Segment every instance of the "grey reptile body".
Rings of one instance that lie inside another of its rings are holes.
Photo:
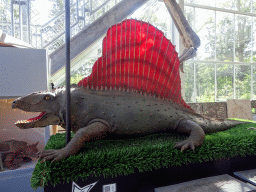
[[[104,91],[86,90],[88,89],[82,87],[80,88],[75,88],[72,92],[72,128],[73,131],[77,131],[78,128],[84,127],[98,119],[102,119],[108,124],[110,133],[114,133],[118,135],[142,135],[160,132],[171,131],[175,130],[180,120],[187,119],[195,122],[200,126],[201,126],[205,133],[215,132],[225,130],[236,125],[241,124],[241,122],[235,121],[222,121],[206,118],[201,115],[191,111],[171,102],[171,101],[158,98],[148,95],[143,95],[136,92]]]
[[[206,133],[222,131],[239,124],[249,123],[248,122],[230,121],[219,121],[215,119],[209,119],[188,109],[183,108],[177,104],[171,102],[171,101],[153,97],[150,95],[144,95],[136,92],[118,91],[109,91],[89,90],[84,87],[71,88],[71,130],[76,133],[72,139],[65,148],[56,150],[43,150],[39,158],[44,158],[41,162],[52,159],[58,161],[68,156],[76,154],[86,141],[104,138],[122,139],[122,138],[139,136],[151,134],[159,132],[176,132],[182,134],[189,134],[188,139],[176,143],[175,147],[184,150],[190,148],[194,150],[196,146],[202,145]],[[39,127],[44,127],[48,125],[54,125],[58,124],[65,128],[65,116],[66,112],[65,105],[65,89],[56,89],[55,91],[49,92],[43,92],[33,93],[27,96],[16,99],[12,104],[12,108],[17,108],[25,111],[36,112],[43,112],[38,117],[31,120],[19,121],[16,124],[19,128],[24,129]]]

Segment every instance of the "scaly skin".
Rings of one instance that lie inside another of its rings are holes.
[[[76,133],[70,142],[65,148],[58,150],[45,150],[40,153],[40,158],[44,158],[41,162],[48,160],[58,161],[68,156],[76,154],[86,141],[100,139],[103,137],[112,135],[118,138],[124,135],[132,137],[145,135],[160,132],[175,131],[179,133],[191,134],[187,140],[176,143],[175,147],[183,150],[190,148],[194,150],[196,146],[200,146],[204,142],[205,133],[222,131],[239,124],[243,124],[248,122],[224,121],[211,120],[189,110],[183,108],[169,101],[133,92],[105,91],[88,90],[83,87],[71,88],[71,130]],[[12,104],[12,108],[17,108],[25,111],[34,112],[45,112],[41,118],[33,122],[27,123],[16,123],[19,128],[24,129],[38,127],[44,127],[48,125],[60,125],[65,129],[65,89],[63,88],[50,92],[43,92],[33,93],[27,96],[16,99]]]

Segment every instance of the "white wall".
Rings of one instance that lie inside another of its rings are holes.
[[[26,95],[33,92],[38,91],[47,90],[47,77],[46,54],[46,50],[42,49],[24,49],[9,47],[0,47],[0,97],[7,96],[21,96]]]

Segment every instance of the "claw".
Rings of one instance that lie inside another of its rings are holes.
[[[35,154],[38,156],[40,156],[42,154],[41,151],[39,151]]]
[[[176,142],[174,147],[177,148],[181,148],[181,152],[182,152],[187,149],[190,148],[194,151],[195,149],[195,145],[192,141],[188,140],[183,140],[185,141]]]
[[[181,63],[183,63],[187,60],[192,58],[196,56],[196,53],[197,49],[192,47],[191,48],[185,49],[183,53],[179,56],[180,62]]]
[[[55,159],[51,161],[51,164],[57,160]]]
[[[187,144],[182,146],[181,151],[183,151],[187,149],[189,145],[188,142]]]
[[[44,163],[46,160],[44,157],[40,162],[40,163]]]

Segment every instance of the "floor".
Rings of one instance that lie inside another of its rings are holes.
[[[256,192],[256,186],[252,185],[248,183],[245,183],[230,176],[226,174],[225,174],[223,175],[222,175],[211,177],[204,178],[187,182],[181,183],[174,185],[163,187],[155,189],[155,192],[250,192],[254,191]],[[256,170],[248,170],[250,171],[246,171],[238,172],[238,173],[248,179],[254,182],[256,182]]]
[[[31,181],[32,172],[34,171],[34,167],[37,162],[37,158],[31,158],[34,159],[30,162],[26,162],[21,165],[22,166],[17,169],[13,170],[11,170],[5,167],[3,171],[0,171],[0,192],[13,192],[17,191],[22,192],[43,192],[44,190],[43,188],[39,188],[35,191],[31,188],[31,184],[30,179]]]
[[[22,169],[35,167],[36,164],[38,160],[38,158],[31,157],[32,161],[28,162],[23,162],[21,163],[21,167],[17,168],[19,169]],[[0,171],[1,172],[8,171],[12,170],[10,169],[5,166],[2,167],[5,169],[1,170]]]

